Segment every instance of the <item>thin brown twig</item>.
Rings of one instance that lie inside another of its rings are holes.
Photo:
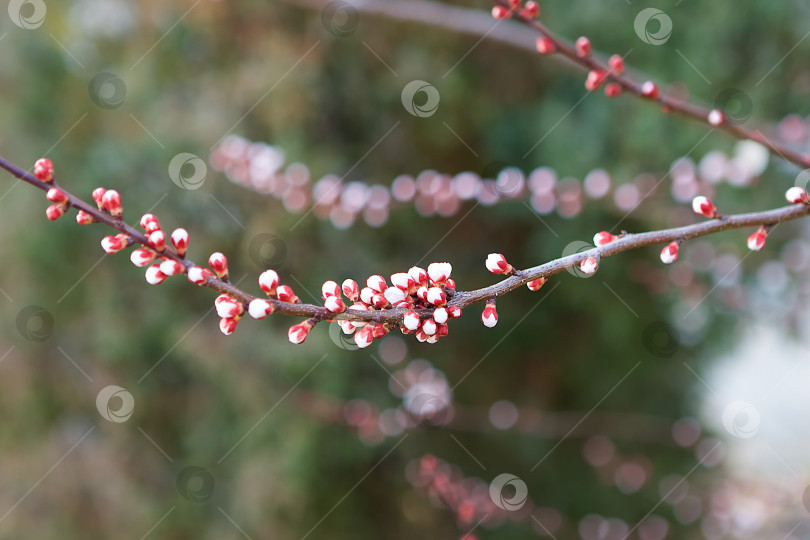
[[[573,254],[524,270],[493,285],[473,291],[460,291],[453,294],[447,304],[461,308],[501,296],[541,277],[548,277],[574,267],[590,256],[600,260],[622,252],[647,246],[700,237],[723,231],[748,227],[771,226],[810,215],[810,205],[796,204],[767,211],[730,215],[685,226],[635,234],[625,233],[609,244]],[[398,308],[369,311],[348,310],[337,314],[329,312],[325,307],[312,304],[297,304],[268,299],[274,306],[276,312],[289,315],[333,321],[342,320],[379,323],[399,326],[407,309]],[[83,210],[100,222],[131,237],[135,243],[149,247],[146,236],[123,221],[111,216],[63,189],[70,200],[70,206]],[[247,305],[256,297],[232,284],[215,277],[210,277],[204,286],[217,292],[226,294]],[[1,157],[0,166],[17,178],[47,192],[56,183],[46,183]],[[161,256],[179,262],[187,269],[193,266],[199,266],[167,247]],[[421,317],[431,317],[432,311],[427,309],[415,310]]]

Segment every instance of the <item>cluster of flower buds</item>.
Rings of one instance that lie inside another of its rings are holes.
[[[372,275],[366,281],[366,286],[361,288],[356,281],[347,278],[340,286],[334,281],[326,281],[322,287],[324,306],[329,313],[339,314],[348,310],[361,311],[370,311],[402,308],[406,310],[399,326],[403,334],[413,334],[421,342],[434,343],[449,332],[447,324],[450,318],[458,318],[461,314],[461,308],[448,305],[448,301],[455,292],[455,282],[451,277],[452,265],[446,262],[432,263],[425,269],[415,266],[406,271],[390,275],[390,286],[382,275]],[[345,335],[353,334],[355,343],[361,348],[368,347],[374,339],[383,337],[391,330],[387,323],[360,322],[340,320],[336,321]],[[347,306],[343,296],[352,303]],[[294,343],[293,336],[291,328],[290,340]],[[428,316],[423,315],[426,310],[430,311]]]
[[[517,13],[522,17],[532,19],[538,17],[540,12],[539,5],[535,0],[528,0],[524,5],[523,0],[508,0],[508,7],[501,5],[496,5],[492,10],[492,16],[497,20],[509,18],[515,13]]]

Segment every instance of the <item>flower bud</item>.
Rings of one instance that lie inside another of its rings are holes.
[[[386,289],[384,293],[384,297],[392,304],[404,301],[407,297],[407,293],[398,287],[394,286]]]
[[[244,312],[244,308],[240,302],[224,294],[218,297],[215,302],[215,305],[217,313],[221,318],[232,318],[240,315]]]
[[[604,91],[605,95],[609,98],[617,97],[621,94],[623,90],[621,85],[615,82],[610,82],[605,85],[605,89]]]
[[[420,286],[417,290],[416,294],[419,299],[423,302],[428,303],[427,296],[428,291],[428,287],[424,286]]]
[[[342,284],[342,292],[347,298],[353,302],[355,302],[359,299],[360,293],[359,286],[356,281],[350,279],[346,279]]]
[[[485,262],[486,269],[494,274],[510,274],[514,273],[514,269],[506,260],[504,255],[497,253],[490,253]]]
[[[157,217],[151,213],[147,213],[142,216],[139,223],[142,228],[148,233],[155,231],[160,229],[159,221]]]
[[[372,335],[373,339],[379,339],[385,336],[389,331],[389,330],[386,324],[378,323],[380,324],[367,325],[373,328]]]
[[[157,255],[153,250],[140,248],[132,251],[130,258],[133,264],[138,267],[143,267],[150,263],[155,259]]]
[[[54,204],[49,206],[46,210],[46,217],[50,220],[55,220],[64,215],[66,209],[64,205],[60,204]]]
[[[538,52],[542,55],[548,55],[552,54],[556,51],[556,47],[553,41],[547,37],[543,36],[536,40],[536,48]]]
[[[442,262],[440,263],[431,263],[428,267],[427,272],[430,279],[434,285],[439,286],[445,283],[446,280],[449,279],[452,271],[452,265],[447,262]]]
[[[498,320],[498,313],[497,315],[495,300],[491,298],[487,303],[485,308],[482,313],[481,318],[482,322],[486,327],[491,328],[497,324]]]
[[[340,297],[341,293],[341,289],[335,281],[329,280],[324,282],[322,286],[322,296],[324,300],[330,297]]]
[[[445,324],[449,318],[449,313],[445,307],[439,307],[433,311],[433,320],[437,323],[441,324]]]
[[[183,258],[186,256],[189,238],[189,234],[185,229],[181,228],[177,228],[172,232],[171,236],[171,240],[176,252],[179,257]]]
[[[185,266],[178,262],[174,260],[169,259],[164,261],[160,264],[160,271],[169,276],[171,276],[183,273],[185,270]]]
[[[165,233],[161,230],[156,230],[150,233],[149,233],[147,237],[150,248],[151,247],[157,251],[161,252],[165,250]]]
[[[424,342],[427,340],[428,336],[421,329],[417,331],[415,335],[416,339],[420,342]]]
[[[117,253],[127,247],[127,243],[125,239],[120,237],[120,234],[115,236],[105,236],[101,241],[101,245],[105,252],[112,254]]]
[[[796,204],[797,203],[810,204],[810,199],[808,195],[804,189],[798,186],[794,186],[787,190],[786,194],[786,198],[788,202]]]
[[[99,210],[102,210],[104,207],[103,201],[103,197],[106,192],[106,188],[99,187],[94,189],[92,193],[92,197],[96,203]]]
[[[598,268],[598,261],[593,257],[588,257],[580,263],[580,269],[583,273],[588,274],[594,274]]]
[[[216,252],[211,254],[209,258],[209,265],[216,275],[221,279],[227,280],[228,276],[228,271],[227,260],[223,253]]]
[[[360,292],[359,296],[361,301],[367,304],[373,304],[373,298],[375,291],[369,287],[364,287]]]
[[[103,208],[109,212],[111,216],[117,219],[121,217],[123,212],[121,197],[119,193],[115,190],[107,190],[102,197],[102,202]]]
[[[409,269],[408,273],[410,277],[414,280],[415,284],[419,286],[427,284],[428,280],[428,276],[427,272],[423,269],[419,267],[414,266]]]
[[[263,291],[269,296],[275,296],[279,283],[279,276],[275,270],[269,269],[260,274],[258,279],[258,283]]]
[[[227,336],[232,334],[235,330],[238,323],[239,318],[222,318],[219,323],[219,327],[222,333]]]
[[[448,313],[451,318],[458,318],[461,316],[462,312],[461,308],[460,308],[456,306],[447,306],[447,309],[446,307]]]
[[[367,286],[373,290],[374,292],[382,294],[386,290],[387,286],[384,278],[380,275],[371,275],[367,280]]]
[[[256,298],[250,302],[248,308],[248,312],[251,317],[258,320],[266,318],[269,315],[274,312],[274,305],[266,299]]]
[[[394,286],[399,288],[407,294],[409,294],[415,290],[416,284],[415,280],[407,273],[396,273],[391,276],[391,281]]]
[[[605,81],[607,76],[605,72],[601,70],[591,70],[588,74],[585,84],[585,88],[589,91],[594,91],[601,87]]]
[[[591,55],[591,44],[588,38],[583,36],[578,38],[575,44],[576,52],[577,56],[581,57],[585,57]]]
[[[165,275],[160,269],[160,264],[155,264],[148,267],[145,273],[145,277],[147,282],[152,285],[156,285],[161,283],[166,280],[168,276]]]
[[[453,279],[449,278],[450,279],[447,279],[444,285],[445,288],[455,292],[456,286],[455,282]]]
[[[387,299],[383,294],[374,294],[372,297],[372,302],[370,303],[379,309],[384,309],[390,306],[390,302]]]
[[[69,202],[69,197],[64,191],[59,188],[54,187],[49,189],[46,194],[46,199],[54,203],[64,204]]]
[[[647,81],[642,84],[641,89],[642,96],[649,99],[657,99],[660,97],[660,93],[658,87],[653,81]]]
[[[595,234],[593,239],[594,246],[601,247],[619,238],[606,231],[602,231]]]
[[[294,344],[300,344],[304,342],[314,325],[312,319],[308,320],[290,327],[288,333],[289,341]]]
[[[504,6],[497,5],[493,7],[491,12],[494,19],[499,20],[511,17],[510,16],[510,11]]]
[[[532,291],[536,291],[538,290],[546,283],[547,279],[546,277],[542,277],[531,281],[527,283],[527,287]]]
[[[723,111],[718,109],[714,109],[709,112],[707,116],[707,120],[709,124],[716,127],[721,125],[726,122],[726,117]]]
[[[622,56],[617,54],[613,54],[608,60],[608,64],[612,72],[619,74],[623,73],[624,69],[624,61]]]
[[[373,340],[374,326],[370,324],[367,324],[355,332],[354,336],[354,340],[356,344],[359,348],[365,348],[371,345]]]
[[[48,183],[52,182],[53,180],[54,169],[53,164],[49,158],[40,158],[35,162],[34,169],[34,176],[41,181]]]
[[[435,334],[437,329],[437,325],[434,319],[429,318],[422,321],[422,330],[426,335],[430,336]]]
[[[337,323],[345,335],[351,335],[356,331],[356,327],[352,321],[344,320],[338,320]]]
[[[753,251],[758,251],[762,250],[765,245],[766,240],[767,236],[767,232],[765,228],[760,227],[757,231],[749,236],[747,242],[748,248]]]
[[[408,330],[413,331],[418,329],[420,325],[420,317],[415,311],[409,311],[404,314],[403,319],[403,324]]]
[[[203,268],[197,266],[193,266],[188,269],[188,280],[193,283],[199,285],[204,285],[208,280],[208,276]]]
[[[540,11],[539,4],[534,0],[528,0],[526,3],[522,13],[525,17],[530,18],[535,18],[539,16]]]
[[[719,217],[716,209],[712,202],[705,196],[696,196],[692,202],[692,207],[694,212],[698,214],[707,217],[712,218]]]
[[[79,225],[85,225],[94,223],[96,221],[94,217],[90,214],[80,209],[77,213],[76,220]]]
[[[662,262],[666,264],[670,264],[676,261],[678,257],[679,251],[679,245],[677,241],[673,241],[662,249],[660,256]]]
[[[346,306],[340,297],[336,296],[328,296],[325,300],[324,306],[329,312],[334,313],[340,313],[346,310]]]
[[[277,289],[277,297],[279,301],[296,304],[301,302],[300,298],[296,296],[290,286],[286,285],[280,285]]]
[[[431,287],[427,292],[426,298],[427,302],[436,306],[443,306],[446,302],[446,295],[444,291],[438,287]]]

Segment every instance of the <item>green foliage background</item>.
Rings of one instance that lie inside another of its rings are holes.
[[[657,261],[657,248],[626,254],[607,261],[593,280],[561,275],[537,294],[517,291],[499,302],[500,323],[493,331],[482,329],[477,306],[451,325],[451,337],[432,347],[407,339],[408,359],[427,358],[448,376],[457,404],[481,412],[468,429],[419,429],[369,447],[346,425],[321,419],[286,394],[292,389],[338,400],[364,399],[381,408],[396,407],[377,345],[364,352],[336,348],[325,327],[317,327],[304,346],[291,346],[285,334],[293,319],[244,320],[231,338],[218,333],[212,294],[174,278],[159,287],[149,287],[125,255],[102,257],[100,227],[77,227],[72,215],[55,223],[45,221],[43,194],[4,177],[0,186],[0,286],[7,294],[0,301],[0,382],[0,538],[243,538],[280,539],[314,538],[347,539],[457,538],[461,534],[452,516],[409,487],[403,470],[409,461],[431,453],[488,482],[503,471],[525,479],[536,505],[556,508],[569,520],[558,538],[576,538],[576,521],[591,512],[636,523],[659,501],[658,479],[694,467],[695,453],[664,440],[646,443],[631,424],[634,413],[656,417],[665,426],[698,410],[700,389],[682,361],[696,365],[729,341],[722,316],[705,329],[704,339],[666,359],[651,354],[641,338],[651,323],[669,320],[678,289],[654,295],[632,276]],[[734,145],[724,134],[705,135],[707,127],[656,112],[654,106],[625,97],[610,101],[597,93],[584,99],[583,74],[551,59],[438,29],[361,15],[358,31],[341,39],[326,31],[319,12],[284,3],[250,1],[130,3],[129,29],[110,38],[77,22],[109,2],[47,2],[47,21],[37,30],[22,30],[0,13],[0,154],[26,167],[47,152],[65,188],[85,196],[98,184],[120,190],[130,223],[152,207],[166,230],[181,225],[191,233],[190,257],[201,262],[215,249],[228,254],[233,278],[252,291],[260,269],[249,257],[250,239],[267,232],[283,238],[288,254],[279,271],[304,299],[325,280],[388,274],[435,260],[451,260],[459,288],[474,289],[494,281],[482,265],[487,252],[501,251],[520,268],[558,257],[568,242],[589,239],[620,216],[610,203],[592,203],[574,220],[548,215],[546,228],[521,201],[463,211],[454,218],[421,218],[411,208],[399,209],[380,230],[359,223],[343,232],[311,216],[287,215],[279,203],[235,186],[212,169],[199,191],[180,190],[168,179],[167,164],[180,151],[203,156],[227,131],[283,147],[290,161],[306,162],[316,177],[349,170],[396,121],[399,127],[362,161],[349,178],[387,184],[400,173],[484,171],[495,161],[530,170],[542,164],[579,179],[596,166],[607,169],[618,185],[647,170],[662,178],[675,158]],[[655,3],[672,17],[674,32],[665,47],[640,42],[632,25],[642,3],[575,1],[542,3],[544,21],[563,36],[589,35],[597,50],[627,54],[627,63],[659,81],[683,81],[697,101],[710,104],[723,88],[741,88],[754,102],[752,121],[769,122],[793,111],[806,113],[808,41],[802,43],[757,84],[806,32],[808,10],[797,2]],[[619,425],[589,424],[589,431],[612,438],[622,455],[647,457],[653,477],[640,492],[625,496],[582,459],[583,431],[566,438],[491,428],[485,411],[498,399],[543,411],[616,412]],[[765,183],[749,188],[719,188],[730,211],[775,205],[796,171],[772,166]],[[400,102],[401,87],[413,79],[431,81],[442,93],[438,114],[424,120],[407,115]],[[129,389],[137,403],[130,421],[107,423],[94,408],[97,392],[111,383]],[[102,70],[123,78],[127,101],[117,109],[101,109],[90,100],[87,85]],[[18,312],[27,305],[43,306],[54,318],[53,336],[41,343],[25,340],[17,328]],[[183,497],[175,483],[186,465],[204,467],[216,480],[212,497],[200,504]],[[666,225],[667,188],[621,225],[632,232]],[[481,538],[536,538],[531,521],[478,531]],[[698,525],[680,525],[666,506],[658,512],[671,522],[670,538],[701,538]],[[445,128],[444,122],[480,155],[476,157]],[[526,150],[548,131],[553,133],[525,158]],[[481,0],[463,4],[485,11],[492,6]],[[743,245],[729,233],[715,242]],[[556,445],[541,468],[531,468]],[[702,469],[696,483],[712,481]],[[369,50],[397,71],[393,75]]]

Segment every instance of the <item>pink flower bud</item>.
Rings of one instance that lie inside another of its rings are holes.
[[[156,254],[153,250],[139,248],[132,251],[130,258],[133,264],[138,267],[143,267],[152,262],[156,258]]]
[[[801,203],[806,204],[810,203],[810,199],[808,195],[804,189],[797,186],[795,186],[788,189],[786,193],[786,198],[788,202],[796,204],[797,203]]]
[[[408,272],[409,276],[413,279],[416,285],[426,285],[428,281],[428,276],[427,272],[423,269],[415,266],[410,268]]]
[[[372,297],[372,302],[370,303],[379,309],[384,309],[391,305],[387,298],[382,294],[374,294]]]
[[[280,285],[277,289],[277,296],[279,301],[296,304],[301,303],[300,299],[296,296],[290,286],[286,285]]]
[[[758,251],[762,250],[765,245],[766,240],[767,236],[767,232],[764,228],[760,227],[757,231],[748,237],[747,244],[749,249],[753,251]]]
[[[279,276],[275,270],[269,269],[260,274],[258,279],[258,283],[264,292],[271,297],[276,295],[276,291],[279,285]]]
[[[579,57],[585,57],[591,54],[591,44],[588,38],[583,36],[578,38],[575,43],[576,53]]]
[[[485,266],[491,273],[498,274],[506,274],[511,273],[514,269],[506,260],[504,255],[497,253],[490,253],[485,262]]]
[[[425,342],[429,336],[426,334],[421,329],[417,331],[415,335],[416,339],[420,342]]]
[[[497,324],[498,320],[498,315],[496,309],[495,300],[491,298],[487,303],[485,308],[482,313],[481,318],[482,322],[486,327],[491,328]]]
[[[438,287],[431,287],[427,292],[427,297],[426,295],[427,302],[436,306],[443,306],[446,302],[446,296],[445,291]]]
[[[726,117],[722,110],[714,109],[709,112],[707,116],[707,120],[709,124],[716,127],[721,125],[726,122]]]
[[[605,89],[604,94],[609,98],[617,97],[621,94],[623,90],[621,85],[617,83],[613,82],[609,82],[609,83],[605,85]]]
[[[251,317],[258,320],[266,318],[269,315],[274,312],[274,305],[266,299],[256,298],[250,302],[248,308],[248,312]]]
[[[619,238],[606,231],[601,231],[594,236],[593,241],[596,247],[601,247]]]
[[[350,279],[346,279],[342,284],[342,292],[347,298],[353,302],[355,302],[359,299],[360,293],[359,286],[356,281]]]
[[[535,18],[539,16],[540,11],[539,4],[534,0],[528,0],[526,3],[522,13],[525,17],[530,18]]]
[[[391,281],[394,286],[399,288],[407,294],[409,294],[415,290],[416,284],[414,279],[407,273],[396,273],[391,276]]]
[[[647,81],[642,84],[641,89],[642,96],[649,99],[658,99],[660,95],[658,87],[653,81]]]
[[[117,253],[127,247],[127,243],[117,235],[115,236],[105,236],[101,241],[101,245],[105,252],[112,254]]]
[[[712,218],[719,217],[716,209],[712,202],[705,196],[696,196],[692,202],[692,207],[694,212],[698,214],[707,217]]]
[[[165,275],[160,269],[160,264],[155,264],[148,267],[145,273],[145,277],[147,282],[152,285],[156,285],[161,283],[166,280],[168,276]]]
[[[96,203],[99,210],[102,210],[104,207],[103,201],[103,197],[106,192],[106,188],[99,187],[94,189],[92,193],[92,197]]]
[[[379,339],[385,336],[389,331],[389,330],[386,324],[379,324],[371,325],[371,324],[367,326],[371,326],[373,328],[372,337],[375,339]]]
[[[493,7],[491,12],[494,19],[499,20],[511,17],[510,16],[510,11],[504,6],[497,5]]]
[[[522,0],[508,0],[509,7],[512,9],[516,9],[520,7],[522,3]]]
[[[215,303],[217,314],[222,318],[232,318],[240,315],[243,313],[244,309],[241,303],[231,298],[226,295],[220,295]],[[226,296],[225,300],[220,300],[222,296]]]
[[[336,296],[328,296],[325,301],[324,305],[327,310],[332,313],[340,313],[346,310],[346,306],[340,297]]]
[[[46,210],[46,217],[50,220],[56,220],[64,214],[66,210],[65,206],[61,204],[54,204],[49,206]]]
[[[338,320],[337,323],[345,335],[349,335],[353,334],[356,330],[356,326],[354,325],[352,321],[344,320]]]
[[[356,345],[360,348],[366,348],[372,344],[373,338],[374,329],[373,325],[368,324],[364,326],[355,332],[354,338]]]
[[[580,263],[580,269],[583,273],[588,274],[594,274],[598,267],[598,261],[593,257],[588,257]]]
[[[532,291],[536,291],[538,290],[546,283],[547,279],[546,277],[542,277],[531,281],[527,283],[527,287]]]
[[[548,55],[553,54],[556,50],[556,46],[552,40],[544,36],[537,39],[536,42],[536,48],[538,52],[542,55]]]
[[[420,286],[417,290],[416,296],[423,302],[428,303],[427,296],[428,291],[428,287],[424,286]]]
[[[203,268],[197,266],[193,266],[188,269],[188,280],[193,283],[199,285],[204,285],[208,280],[208,276],[205,272]]]
[[[418,329],[420,325],[420,317],[415,311],[409,311],[404,314],[403,319],[403,325],[409,330],[413,331]]]
[[[373,298],[375,291],[369,287],[364,287],[360,292],[359,296],[361,301],[367,304],[373,304]]]
[[[440,307],[435,309],[433,313],[433,320],[437,323],[441,324],[445,324],[449,318],[449,313],[445,307]]]
[[[460,308],[456,306],[447,306],[447,310],[450,317],[453,318],[458,318],[461,316],[462,312],[461,308]]]
[[[53,164],[49,158],[40,158],[35,162],[34,169],[34,176],[41,181],[48,183],[52,182],[54,170]]]
[[[385,298],[392,304],[396,304],[396,303],[406,300],[407,293],[398,287],[394,286],[386,289],[384,293]]]
[[[46,199],[54,203],[58,203],[63,204],[69,202],[70,199],[64,191],[55,187],[48,190],[46,194]]]
[[[76,216],[76,220],[79,225],[85,225],[94,223],[96,220],[92,215],[88,213],[83,210],[79,210]]]
[[[149,246],[156,250],[156,251],[161,252],[165,250],[165,233],[161,230],[156,230],[148,234],[147,238],[149,243]]]
[[[144,228],[147,233],[150,233],[156,230],[160,229],[159,221],[157,217],[151,213],[147,213],[142,216],[139,223],[142,228]]]
[[[591,70],[588,74],[585,84],[585,88],[589,91],[594,91],[601,87],[605,81],[607,76],[605,71],[600,70]]]
[[[387,287],[385,280],[382,276],[378,275],[371,275],[367,280],[367,286],[377,293],[383,293]]]
[[[115,190],[107,190],[102,197],[102,202],[103,208],[107,210],[113,218],[121,218],[123,211],[121,197],[119,193]]]
[[[422,330],[425,334],[429,336],[435,334],[437,329],[437,325],[434,319],[428,318],[422,322]]]
[[[231,335],[235,330],[238,323],[238,318],[222,318],[219,324],[219,328],[224,335]]]
[[[183,258],[186,256],[189,238],[189,234],[185,229],[181,228],[177,228],[172,232],[171,236],[171,240],[176,252],[179,257]]]
[[[452,279],[447,279],[444,285],[445,287],[446,288],[451,290],[455,293],[456,286],[455,281]]]
[[[306,339],[310,331],[314,325],[310,319],[301,323],[294,325],[289,328],[288,335],[289,341],[294,344],[302,344]]]
[[[442,337],[448,335],[449,329],[447,324],[437,324],[437,329],[436,336]]]
[[[670,264],[676,261],[678,257],[679,251],[679,246],[677,241],[673,241],[662,249],[660,256],[662,262],[666,264]]]
[[[341,289],[335,281],[329,280],[324,282],[322,286],[322,296],[324,300],[330,297],[340,297],[341,293]]]
[[[223,253],[216,252],[211,254],[209,258],[209,266],[220,279],[227,279],[228,275],[228,271],[227,260]]]
[[[608,60],[608,64],[612,72],[619,74],[623,73],[624,69],[624,61],[622,56],[617,54],[613,54]]]
[[[439,263],[432,263],[428,266],[427,273],[434,285],[440,286],[450,277],[452,270],[452,265],[447,262],[443,262]]]
[[[174,260],[169,259],[164,261],[160,264],[160,271],[169,276],[171,276],[183,273],[185,270],[185,266],[178,262]]]

